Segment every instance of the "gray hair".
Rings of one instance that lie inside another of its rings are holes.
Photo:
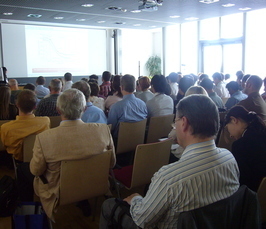
[[[203,87],[199,86],[192,86],[186,91],[185,96],[185,97],[191,95],[196,94],[200,94],[208,96],[208,93],[207,92]]]
[[[192,135],[202,138],[214,137],[217,133],[219,128],[219,116],[218,109],[214,102],[206,95],[189,95],[178,102],[177,109],[176,118],[186,117],[192,129]]]
[[[77,89],[69,89],[65,91],[60,95],[59,96],[57,100],[57,107],[61,114],[66,118],[70,120],[75,120],[81,118],[81,116],[84,111],[86,104],[86,102],[85,97],[83,93]]]
[[[50,88],[57,92],[61,91],[62,86],[62,82],[58,79],[52,79],[50,82],[49,87],[50,85]]]

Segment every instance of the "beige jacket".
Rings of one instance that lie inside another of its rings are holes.
[[[80,120],[73,121],[65,121],[61,122],[59,127],[45,131],[37,135],[33,151],[33,157],[30,163],[30,169],[32,174],[36,176],[34,182],[34,187],[35,193],[39,196],[45,211],[49,218],[53,218],[53,210],[56,209],[59,197],[60,168],[60,164],[62,160],[84,159],[96,154],[100,154],[109,149],[113,149],[112,161],[110,167],[115,166],[115,153],[112,139],[109,128],[106,124],[90,123],[84,123]],[[44,175],[48,182],[47,184],[44,184],[39,177],[40,175]]]

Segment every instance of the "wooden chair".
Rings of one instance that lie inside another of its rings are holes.
[[[260,204],[261,212],[261,219],[262,223],[266,223],[266,177],[264,177],[261,182],[257,192],[258,198]]]
[[[113,169],[113,175],[115,180],[124,185],[127,189],[131,189],[137,187],[147,184],[149,184],[154,173],[158,171],[162,166],[168,164],[171,150],[171,146],[173,142],[171,139],[167,139],[167,140],[159,142],[147,144],[141,144],[137,146],[135,153],[134,164],[124,167],[120,169]],[[120,196],[118,187],[116,186],[119,197]],[[117,184],[117,182],[114,183]]]
[[[50,122],[50,128],[54,128],[59,126],[61,121],[62,121],[61,118],[61,116],[49,116]]]
[[[97,197],[103,195],[107,193],[109,189],[109,183],[108,181],[110,164],[112,151],[110,150],[100,154],[90,157],[86,159],[65,161],[61,161],[59,196],[59,206],[65,205],[88,199]]]
[[[174,114],[169,114],[171,115],[167,115],[155,117],[151,117],[149,121],[147,134],[146,143],[158,142],[158,139],[162,138],[167,137],[170,132],[172,128],[172,124],[175,116]]]
[[[33,154],[33,149],[36,137],[36,134],[33,134],[28,136],[24,139],[23,144],[23,161],[26,162],[30,162],[32,158]]]
[[[143,121],[128,123],[130,122],[120,122],[119,127],[118,139],[117,140],[116,154],[118,154],[135,151],[137,145],[139,144],[143,144],[144,142],[145,132],[147,119],[141,120]]]

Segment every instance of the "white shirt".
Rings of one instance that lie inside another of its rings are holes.
[[[220,82],[215,86],[214,90],[217,94],[219,97],[224,98],[229,98],[230,96],[228,90],[226,88],[226,84],[222,81]]]
[[[171,95],[176,96],[178,93],[179,87],[178,89],[178,84],[174,82],[175,83],[172,82],[170,83],[169,83],[171,90]]]
[[[71,81],[65,81],[64,84],[62,91],[64,91],[70,89],[71,89],[73,82]]]
[[[164,94],[156,93],[155,92],[155,96],[152,99],[148,100],[146,104],[147,106],[148,111],[148,115],[149,117],[160,116],[166,115],[173,114],[173,99],[169,96]]]

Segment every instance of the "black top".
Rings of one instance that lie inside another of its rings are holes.
[[[6,119],[0,119],[3,120],[12,120],[16,119],[17,114],[18,116],[18,111],[17,107],[13,104],[9,104],[9,117]]]
[[[232,152],[238,164],[240,172],[240,185],[246,185],[255,192],[258,188],[262,179],[262,178],[266,176],[266,140],[265,136],[262,136],[253,130],[247,129],[243,136],[232,144]]]

